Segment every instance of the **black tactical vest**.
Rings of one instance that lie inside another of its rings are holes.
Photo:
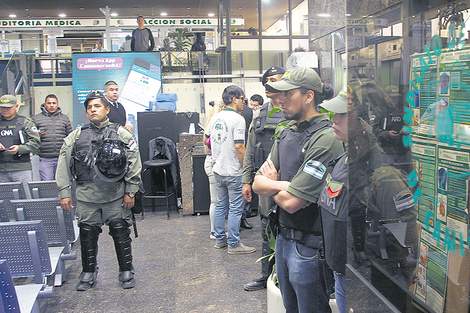
[[[17,115],[14,118],[8,121],[3,119],[0,125],[0,141],[6,149],[13,145],[19,145],[23,144],[28,141],[27,135],[24,131],[24,127],[25,117]],[[30,154],[28,153],[18,156],[18,154],[12,155],[5,152],[0,152],[0,162],[5,163],[17,163],[30,162]]]
[[[331,122],[324,120],[310,126],[308,129],[300,133],[287,128],[281,133],[279,147],[280,173],[280,180],[291,182],[298,171],[304,160],[304,153],[303,148],[305,144],[315,132],[325,127],[331,127]],[[317,235],[321,235],[321,224],[318,207],[316,203],[312,203],[307,207],[299,210],[293,214],[291,214],[284,210],[280,210],[279,215],[279,222],[282,227],[294,229],[302,231],[306,233],[312,233]]]
[[[282,111],[278,111],[273,114],[269,117],[268,116],[270,112],[268,110],[268,103],[265,103],[260,109],[260,113],[255,119],[253,124],[256,137],[255,143],[256,142],[252,157],[253,157],[254,173],[258,170],[267,158],[271,150],[273,143],[272,137],[275,133],[276,126],[280,123],[285,120],[285,116]]]
[[[335,182],[342,183],[343,185],[339,193],[328,192],[328,189],[332,190],[329,183],[325,179],[318,201],[321,211],[323,234],[325,250],[325,257],[328,264],[334,271],[345,274],[345,265],[347,261],[347,240],[348,198],[348,166],[345,162],[348,153],[344,153],[341,157],[329,162],[328,167],[334,167],[330,174],[331,180]]]
[[[77,183],[89,182],[92,181],[91,171],[94,164],[94,159],[98,148],[102,143],[104,139],[119,140],[117,132],[120,125],[113,123],[109,123],[109,126],[104,131],[95,127],[90,127],[90,123],[82,127],[79,139],[75,143],[72,153],[73,162],[72,173],[75,177]]]

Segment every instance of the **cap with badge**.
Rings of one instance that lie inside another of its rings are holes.
[[[14,106],[17,105],[17,100],[15,96],[11,95],[4,95],[0,97],[0,107],[9,108]]]
[[[285,73],[285,69],[281,67],[277,66],[271,66],[264,74],[262,78],[262,82],[263,86],[267,83],[267,78],[271,76],[279,74],[283,74]]]
[[[335,113],[347,113],[348,109],[347,108],[347,87],[344,87],[335,98],[331,99],[332,100],[325,101],[318,106],[328,111]]]
[[[310,90],[321,92],[323,91],[323,84],[319,76],[316,71],[310,68],[304,67],[295,67],[286,71],[280,81],[274,82],[266,83],[265,87],[268,91],[273,92],[278,92],[287,91],[299,88],[304,87]]]
[[[106,100],[103,94],[99,91],[95,91],[88,94],[84,102],[85,109],[87,109],[88,102],[95,99],[101,99],[103,103],[105,106],[109,106],[109,104]]]

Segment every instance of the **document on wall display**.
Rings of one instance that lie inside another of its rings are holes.
[[[430,62],[427,54],[418,54],[411,57],[412,66],[411,75],[411,82],[416,82],[416,86],[409,86],[414,95],[414,106],[411,107],[413,111],[413,129],[415,133],[431,136],[434,136],[434,116],[437,98],[436,99],[437,87],[436,83],[438,79],[437,66],[437,58],[432,55]],[[421,64],[424,64],[423,58],[426,58],[427,66],[425,67]]]
[[[417,219],[420,224],[425,226],[427,213],[431,210],[435,217],[436,207],[435,205],[437,193],[436,152],[436,144],[431,142],[415,138],[413,144],[412,148],[414,169],[416,173],[423,195],[418,199],[418,214]],[[434,219],[429,219],[430,226],[434,227]]]
[[[436,216],[436,226],[438,221],[440,222],[443,235],[455,231],[453,236],[464,242],[462,243],[467,243],[468,216],[468,209],[469,203],[468,196],[468,192],[470,169],[470,147],[465,147],[461,146],[459,149],[445,145],[439,145],[438,150],[437,171],[438,189],[437,204],[435,218]]]
[[[436,114],[436,132],[439,141],[445,142],[451,145],[470,144],[470,113],[468,109],[470,96],[470,50],[462,50],[460,51],[445,52],[441,54],[439,66],[439,81],[438,88],[439,108]]]
[[[444,306],[444,299],[446,292],[447,282],[448,254],[443,248],[442,239],[439,243],[430,232],[426,231],[425,228],[421,228],[419,244],[419,258],[417,266],[417,281],[414,288],[414,294],[435,312],[443,312]]]

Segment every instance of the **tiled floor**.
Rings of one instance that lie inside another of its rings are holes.
[[[215,242],[209,239],[209,215],[193,216],[181,216],[173,211],[170,220],[166,220],[166,212],[146,213],[143,222],[138,216],[138,239],[132,236],[133,244],[134,265],[136,270],[136,288],[124,291],[117,282],[118,268],[112,239],[108,234],[107,226],[103,227],[103,232],[100,236],[98,260],[99,264],[98,282],[94,288],[85,292],[76,292],[75,288],[81,268],[80,253],[76,261],[66,261],[73,266],[65,284],[54,289],[54,298],[40,299],[44,312],[200,312],[266,312],[266,290],[251,292],[243,291],[243,284],[256,276],[260,270],[260,265],[254,262],[259,258],[261,241],[259,216],[248,219],[254,226],[252,230],[242,230],[241,237],[244,244],[257,247],[257,253],[246,255],[228,255],[227,249],[218,250],[213,247]]]

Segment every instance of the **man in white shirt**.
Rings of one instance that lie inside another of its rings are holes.
[[[256,248],[245,246],[240,242],[239,231],[240,223],[243,207],[242,185],[243,165],[243,161],[245,153],[245,120],[239,113],[243,108],[245,96],[243,91],[240,87],[232,85],[225,88],[222,97],[226,107],[224,110],[213,116],[205,133],[206,137],[211,138],[212,161],[212,168],[216,180],[217,188],[217,203],[214,216],[214,228],[216,239],[215,248],[220,249],[228,247],[228,254],[246,254],[255,252]],[[228,239],[225,233],[225,216],[228,207]]]

